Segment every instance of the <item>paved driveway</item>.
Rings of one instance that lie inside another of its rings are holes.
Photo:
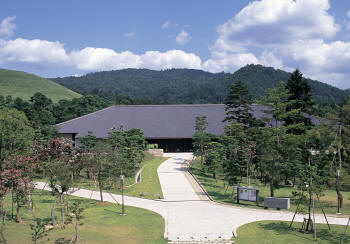
[[[164,197],[164,200],[150,200],[131,197],[125,197],[125,201],[126,205],[148,209],[157,212],[163,216],[166,224],[165,235],[168,239],[173,241],[182,240],[207,240],[230,239],[235,231],[238,227],[247,223],[263,220],[280,220],[291,221],[293,213],[286,211],[278,211],[254,209],[244,208],[219,204],[207,200],[203,200],[202,193],[199,187],[190,183],[186,175],[182,166],[192,157],[192,154],[186,153],[180,153],[178,154],[167,154],[164,156],[172,157],[158,167],[158,173]],[[71,195],[90,198],[91,191],[80,189]],[[342,218],[330,218],[328,219],[331,224],[337,224],[346,225],[348,219]],[[104,200],[112,202],[114,201],[110,194],[104,192]],[[324,217],[319,215],[315,218],[317,223],[325,223]],[[93,192],[92,199],[99,199],[99,192]],[[121,195],[112,194],[117,201],[121,202]],[[296,215],[296,221],[302,221],[303,215]],[[44,184],[38,182],[38,188],[42,188]]]

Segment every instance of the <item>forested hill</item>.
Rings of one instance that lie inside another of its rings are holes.
[[[222,103],[227,95],[230,87],[235,80],[241,80],[248,88],[255,98],[265,94],[268,88],[276,87],[280,81],[287,82],[290,73],[272,68],[259,65],[248,65],[231,74],[229,73],[212,73],[199,70],[185,69],[173,69],[160,71],[156,71],[145,69],[129,69],[91,73],[80,77],[53,78],[52,80],[64,86],[80,93],[88,93],[100,91],[116,93],[121,95],[128,96],[134,99],[140,99],[148,103],[169,103],[173,104],[186,103]],[[317,102],[324,103],[342,102],[347,95],[350,95],[350,90],[345,91],[320,82],[308,79],[313,91],[314,98]]]

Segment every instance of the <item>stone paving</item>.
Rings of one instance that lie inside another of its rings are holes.
[[[254,209],[232,206],[216,203],[208,200],[203,192],[196,182],[190,180],[183,166],[193,155],[189,153],[179,153],[177,154],[166,154],[163,156],[171,157],[158,167],[158,173],[164,197],[162,200],[151,200],[133,197],[125,197],[125,204],[131,206],[138,207],[154,211],[162,215],[165,220],[165,231],[164,236],[172,243],[230,243],[238,227],[251,222],[265,220],[279,220],[290,221],[294,213],[287,211],[281,211]],[[99,200],[99,192],[92,192],[89,190],[80,189],[73,192],[72,195]],[[104,197],[105,201],[114,202],[114,199],[121,203],[121,195],[104,193]],[[346,225],[348,219],[342,218],[329,217],[328,221],[332,224]],[[317,214],[316,219],[316,223],[325,223],[323,216]],[[304,216],[298,214],[295,221],[301,222]],[[44,188],[44,183],[37,182],[37,188]]]

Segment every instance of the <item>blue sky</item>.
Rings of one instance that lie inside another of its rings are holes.
[[[204,0],[182,1],[154,0],[146,1],[121,1],[63,0],[57,1],[37,0],[33,1],[21,0],[2,0],[0,11],[0,67],[25,71],[46,77],[52,77],[84,74],[89,72],[127,68],[148,68],[158,70],[170,68],[193,68],[216,72],[232,72],[247,64],[261,64],[289,71],[298,68],[307,76],[341,88],[350,88],[350,0],[263,0],[257,1],[233,0],[208,1]]]

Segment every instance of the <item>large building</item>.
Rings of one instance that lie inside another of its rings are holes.
[[[115,105],[93,113],[58,124],[61,135],[75,140],[88,135],[88,131],[92,131],[97,138],[107,139],[109,131],[113,128],[118,128],[122,125],[125,130],[137,128],[142,130],[148,143],[156,144],[166,152],[186,152],[192,150],[192,140],[195,130],[194,131],[195,120],[197,116],[206,116],[208,124],[207,132],[218,136],[223,134],[225,124],[223,121],[226,116],[225,105],[221,104],[201,104],[197,105]],[[265,113],[267,107],[257,104],[252,105],[253,114],[255,118],[270,117],[270,115]]]

